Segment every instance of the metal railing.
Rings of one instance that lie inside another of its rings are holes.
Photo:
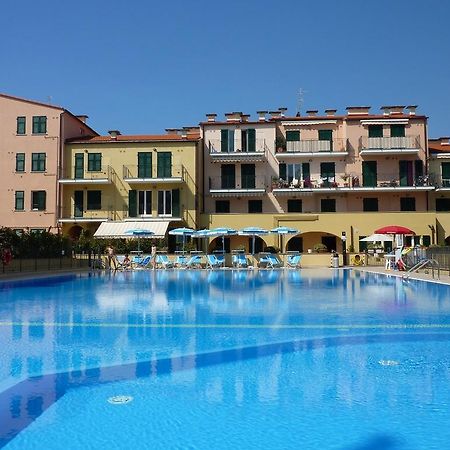
[[[437,188],[450,188],[450,178],[443,178],[440,176],[438,176],[434,175],[432,184],[433,183]]]
[[[252,142],[246,142],[240,139],[235,139],[232,141],[228,141],[226,146],[227,147],[223,148],[221,139],[212,139],[207,142],[208,149],[210,154],[231,154],[238,153],[243,155],[244,157],[246,153],[256,153],[263,154],[270,149],[265,139],[255,139],[254,143]]]
[[[179,178],[184,179],[185,169],[183,165],[172,165],[169,167],[159,167],[159,169],[157,165],[148,166],[130,165],[123,165],[123,179],[162,179]]]
[[[69,219],[73,220],[82,219],[90,219],[93,221],[98,220],[98,221],[106,219],[111,220],[116,220],[117,211],[114,210],[110,204],[110,201],[106,199],[102,199],[102,204],[108,205],[99,209],[87,209],[86,203],[81,207],[72,206],[64,205],[60,207],[60,213],[59,217],[62,219]]]
[[[277,149],[277,153],[284,152],[284,151],[292,153],[305,153],[328,152],[343,152],[347,151],[347,140],[340,138],[336,138],[331,140],[320,140],[316,139],[295,141],[286,141],[286,149],[278,147]]]
[[[236,189],[240,190],[244,189],[248,190],[255,189],[261,190],[262,189],[266,190],[267,186],[267,178],[264,176],[235,176],[237,177],[229,176],[220,176],[216,177],[209,177],[209,190],[232,190]]]
[[[408,187],[421,187],[430,186],[429,177],[421,175],[415,176],[412,174],[408,174],[400,176],[399,172],[392,172],[388,173],[379,173],[371,175],[361,176],[355,176],[351,178],[353,185],[360,183],[358,187]]]
[[[393,137],[374,137],[362,136],[360,139],[360,150],[393,150],[397,149],[402,150],[409,149],[413,149],[415,150],[420,149],[420,145],[419,136],[415,136]]]
[[[92,181],[97,180],[107,180],[109,183],[111,180],[113,171],[110,165],[102,166],[101,170],[97,171],[90,171],[84,168],[80,169],[79,167],[72,166],[66,169],[61,170],[60,180],[69,180],[73,181],[80,180]]]

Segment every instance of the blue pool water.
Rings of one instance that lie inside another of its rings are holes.
[[[256,271],[228,271],[148,271],[86,276],[66,276],[32,281],[0,282],[0,446],[8,449],[187,448],[289,448],[354,450],[447,448],[450,436],[450,287],[346,270]]]

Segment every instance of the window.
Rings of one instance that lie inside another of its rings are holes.
[[[245,152],[255,152],[256,150],[256,130],[254,129],[249,129],[245,130],[242,130],[241,135],[241,139],[242,151]]]
[[[24,209],[24,191],[16,191],[15,194],[15,210],[18,211],[23,211]]]
[[[138,213],[141,215],[151,215],[152,213],[152,191],[148,190],[149,191],[139,191],[138,194]]]
[[[334,199],[321,199],[321,212],[336,212],[336,200]]]
[[[442,162],[441,165],[442,185],[442,187],[450,187],[450,162]]]
[[[378,211],[378,198],[363,198],[363,211],[366,212],[373,212]]]
[[[16,172],[24,172],[25,170],[25,153],[17,153],[16,156]]]
[[[233,152],[235,151],[234,142],[234,130],[222,129],[221,132],[221,152]]]
[[[295,179],[299,181],[302,180],[309,180],[310,176],[310,163],[289,164],[281,163],[279,166],[279,177],[284,180],[290,183]]]
[[[287,212],[302,212],[302,200],[300,199],[288,199],[287,204]]]
[[[450,198],[437,198],[436,201],[436,211],[441,212],[450,212]]]
[[[429,235],[422,235],[422,245],[428,247],[431,245],[431,236]]]
[[[318,130],[318,138],[319,140],[323,140],[332,141],[332,135],[333,131],[331,130]]]
[[[138,152],[138,178],[151,178],[152,176],[152,156],[151,152]]]
[[[405,137],[405,125],[397,124],[392,124],[394,125],[390,125],[391,137]]]
[[[171,216],[172,214],[172,191],[170,190],[160,190],[162,191],[158,191],[158,215],[161,216]]]
[[[87,193],[87,210],[101,210],[101,191],[99,190],[88,190]]]
[[[256,185],[255,166],[255,164],[242,164],[241,167],[241,188],[244,189],[255,189]]]
[[[46,191],[33,191],[32,194],[32,200],[31,202],[32,206],[32,210],[37,210],[41,211],[46,209]]]
[[[368,129],[369,138],[374,138],[383,137],[383,126],[381,125],[370,125],[369,124]]]
[[[324,162],[320,164],[321,178],[323,182],[323,187],[328,187],[332,186],[332,183],[335,183],[335,163],[333,162]]]
[[[17,118],[17,125],[16,132],[18,135],[22,135],[26,134],[26,119],[24,116],[20,116],[18,117]]]
[[[262,200],[249,200],[248,203],[248,212],[251,213],[262,213]]]
[[[376,187],[377,185],[377,162],[375,161],[364,161],[362,162],[362,166],[363,186],[366,187]]]
[[[102,164],[102,154],[100,153],[89,153],[88,156],[88,171],[93,171],[98,172],[102,170],[101,168]]]
[[[415,199],[414,197],[403,197],[405,198],[400,198],[400,210],[403,211],[414,211],[416,210]]]
[[[157,177],[160,178],[170,178],[172,175],[172,153],[170,152],[158,152],[157,157]]]
[[[221,189],[235,189],[236,184],[235,183],[235,165],[233,164],[225,164],[221,165]]]
[[[46,153],[32,153],[32,171],[44,172],[46,169]]]
[[[33,134],[45,134],[47,131],[47,117],[45,116],[33,116],[33,126],[32,130]]]
[[[215,212],[218,213],[230,213],[230,201],[228,200],[216,200],[215,205]]]
[[[286,131],[286,141],[289,142],[296,141],[300,141],[300,131],[296,131],[292,130],[290,131]]]

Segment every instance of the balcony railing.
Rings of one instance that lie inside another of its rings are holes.
[[[92,170],[92,171],[77,167],[72,166],[67,169],[62,169],[59,182],[67,184],[86,183],[111,183],[113,174],[114,172],[109,165],[107,167],[103,166],[100,170],[96,171]]]
[[[286,141],[286,149],[283,147],[277,147],[277,153],[283,152],[294,153],[308,153],[331,152],[346,152],[347,150],[346,145],[347,139],[336,138],[332,140],[320,140],[316,139],[295,141]]]
[[[273,179],[272,184],[272,189],[299,189],[350,188],[356,189],[361,188],[402,188],[431,187],[428,176],[408,177],[400,177],[398,173],[382,173],[375,176],[366,176],[351,174],[345,174],[327,177],[313,176],[303,179],[290,178],[286,180],[281,179]]]
[[[209,140],[207,146],[211,155],[218,155],[216,156],[231,154],[239,154],[245,157],[246,154],[259,154],[264,155],[267,149],[269,151],[269,147],[267,144],[265,139],[255,139],[255,141],[247,142],[240,139],[236,139],[232,141],[228,141],[225,147],[222,146],[222,141],[219,139],[213,139]]]
[[[147,181],[156,180],[166,180],[171,181],[182,180],[184,179],[185,169],[183,165],[174,165],[167,167],[163,167],[151,166],[153,167],[134,165],[123,166],[123,178],[126,180],[149,180]]]
[[[209,177],[209,190],[223,190],[227,191],[232,190],[242,190],[249,191],[254,190],[265,191],[267,187],[267,177],[263,176],[242,176],[235,177],[231,176],[227,176]]]
[[[394,150],[405,151],[410,150],[414,151],[418,151],[420,148],[419,136],[392,137],[370,137],[364,136],[360,138],[360,147],[361,151],[376,151],[380,152],[385,151],[396,151]]]
[[[437,188],[441,188],[450,189],[450,178],[445,178],[439,177],[435,180],[434,184]]]
[[[60,220],[65,221],[90,221],[95,222],[95,221],[118,220],[118,212],[113,210],[111,206],[107,206],[102,209],[98,209],[92,210],[86,209],[87,205],[80,206],[78,207],[73,205],[69,206],[64,205],[60,209]],[[108,203],[102,199],[102,205]]]

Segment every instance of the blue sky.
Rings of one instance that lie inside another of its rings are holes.
[[[2,60],[0,75],[0,92],[59,104],[76,114],[89,114],[89,124],[102,134],[116,128],[125,133],[160,133],[166,128],[196,125],[209,112],[223,113],[236,110],[254,114],[256,110],[286,106],[292,114],[296,112],[299,88],[305,91],[302,110],[336,108],[341,112],[349,105],[371,105],[374,113],[384,104],[419,104],[419,111],[429,116],[429,133],[431,137],[450,135],[450,2],[443,0],[312,1],[286,0],[282,2],[247,0],[220,2],[201,0],[182,0],[150,1],[88,0],[68,1],[2,0],[0,19],[0,49]]]

